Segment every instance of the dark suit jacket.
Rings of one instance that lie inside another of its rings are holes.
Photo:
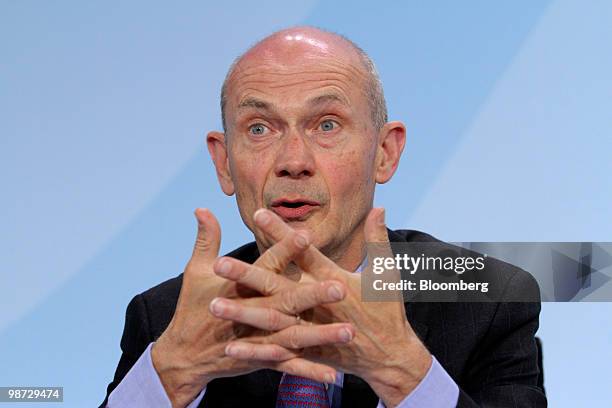
[[[538,353],[534,336],[538,326],[540,303],[497,302],[461,303],[427,303],[411,302],[405,304],[408,321],[430,351],[461,388],[457,407],[546,407],[546,400],[543,390],[538,384]],[[133,297],[127,308],[125,326],[121,341],[122,354],[112,382],[108,385],[106,398],[101,407],[105,406],[108,396],[121,381],[149,344],[160,336],[170,322],[176,306],[182,281],[182,274]],[[271,370],[260,370],[246,375],[217,379],[208,384],[204,399],[198,407],[245,407],[249,406],[274,407],[281,373]],[[342,391],[342,407],[376,407],[378,398],[367,384],[357,376],[346,374]],[[488,267],[493,269],[498,279],[502,279],[505,291],[533,291],[537,284],[530,275],[518,268],[500,261],[489,259]],[[408,230],[389,231],[390,242],[439,242],[427,234]],[[259,256],[255,243],[250,243],[227,255],[252,263]]]

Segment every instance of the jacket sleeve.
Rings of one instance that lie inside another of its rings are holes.
[[[478,350],[471,356],[470,369],[466,376],[462,379],[457,407],[463,408],[482,407],[547,407],[547,401],[543,390],[538,384],[540,370],[538,363],[538,348],[536,344],[535,335],[539,325],[540,302],[509,302],[505,300],[517,293],[528,293],[539,290],[533,277],[523,271],[519,271],[511,279],[506,289],[506,295],[498,305],[489,328]]]
[[[104,402],[100,406],[100,408],[105,408],[110,394],[117,386],[146,349],[150,342],[154,341],[150,333],[148,317],[142,295],[136,295],[130,302],[127,307],[124,328],[120,344],[122,352],[118,365],[116,369],[113,381],[108,385]]]

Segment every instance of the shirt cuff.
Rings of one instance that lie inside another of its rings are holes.
[[[173,408],[159,377],[153,365],[151,355],[151,348],[154,343],[150,343],[141,356],[110,395],[106,408],[121,408],[125,407],[136,408],[158,407],[163,408]],[[206,389],[205,387],[200,393],[195,400],[190,403],[186,408],[196,408],[204,396]]]
[[[459,395],[459,387],[439,363],[433,355],[432,358],[432,364],[429,370],[423,379],[411,393],[403,400],[398,404],[397,408],[415,408],[419,407],[438,408],[455,408],[457,404]],[[380,399],[377,408],[387,408]]]

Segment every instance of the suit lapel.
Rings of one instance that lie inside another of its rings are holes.
[[[282,377],[282,373],[274,370],[268,369],[264,370],[266,374],[267,386],[274,395],[277,395],[280,382]]]
[[[406,302],[404,303],[407,319],[414,331],[423,343],[427,344],[428,325],[425,323],[428,321],[429,307],[429,303],[425,302]],[[392,230],[387,229],[390,242],[404,243],[409,242],[404,236]],[[395,250],[393,255],[396,255]]]
[[[379,398],[365,381],[354,375],[345,373],[342,391],[341,406],[343,408],[354,408],[365,407],[376,408]]]

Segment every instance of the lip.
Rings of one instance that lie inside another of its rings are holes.
[[[282,198],[275,200],[271,203],[271,210],[274,212],[286,221],[303,221],[311,215],[320,205],[318,202],[306,198],[296,197],[291,198]],[[287,204],[294,204],[299,202],[301,205],[294,207],[287,206]]]

